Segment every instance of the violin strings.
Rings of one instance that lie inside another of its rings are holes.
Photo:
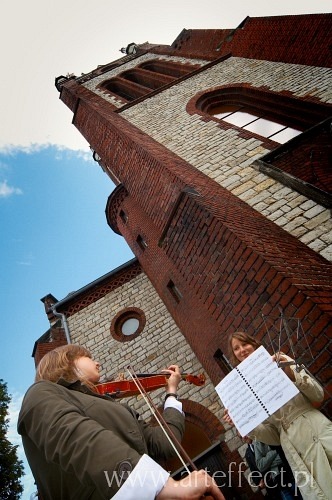
[[[147,393],[143,389],[141,385],[136,376],[134,376],[134,370],[132,374],[128,366],[127,371],[147,404],[151,412],[155,417],[157,421],[165,435],[175,452],[188,474],[191,474],[187,466],[175,445],[175,444],[171,439],[169,435],[168,435],[164,426],[167,427],[168,431],[172,436],[174,440],[178,443],[176,438],[166,422],[158,411],[154,406],[153,402],[148,400],[150,399]],[[190,458],[188,456],[188,461],[191,462]],[[196,469],[195,468],[194,464],[191,465]]]

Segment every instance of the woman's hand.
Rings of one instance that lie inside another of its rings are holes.
[[[287,363],[289,362],[289,358],[282,353],[278,352],[272,356],[272,360],[276,362],[277,362],[278,366],[283,369],[287,376],[294,382],[295,380],[295,376],[293,371],[290,366],[291,365],[287,365],[283,366],[282,363]]]
[[[199,470],[191,473],[186,477],[179,481],[169,478],[160,493],[156,496],[156,500],[174,500],[178,499],[183,500],[199,500],[205,496],[206,493],[208,497],[217,500],[225,500],[224,496],[220,491],[214,479],[203,470]]]
[[[171,375],[168,379],[166,387],[166,392],[169,393],[176,393],[177,391],[178,385],[179,383],[182,379],[181,373],[178,365],[171,365],[166,369],[161,371],[164,373],[167,373]]]
[[[225,422],[232,426],[234,426],[234,423],[231,418],[228,412],[228,409],[226,409],[225,408],[224,413],[223,417],[222,417]]]

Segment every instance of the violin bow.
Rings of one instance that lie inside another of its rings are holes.
[[[145,390],[137,376],[132,368],[128,365],[127,370],[131,378],[134,382],[137,388],[142,396],[144,400],[147,404],[151,412],[155,417],[158,423],[172,447],[184,468],[189,475],[190,471],[182,456],[186,459],[193,471],[198,471],[198,469],[186,452],[185,450],[174,434],[172,430],[153,402],[150,396]],[[201,497],[207,500],[213,500],[215,496],[213,496],[208,493],[206,493]],[[178,452],[181,451],[182,455]]]
[[[127,370],[129,374],[150,410],[152,414],[156,419],[158,423],[175,452],[181,463],[189,475],[190,473],[188,467],[183,458],[188,462],[192,469],[197,471],[197,468],[180,443],[174,434],[172,430],[153,402],[152,399],[147,392],[146,392],[139,379],[132,367],[128,366]],[[182,457],[179,451],[181,451]]]

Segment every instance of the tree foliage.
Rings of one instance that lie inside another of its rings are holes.
[[[18,459],[17,452],[18,445],[12,445],[7,438],[7,433],[9,425],[8,409],[11,399],[7,391],[7,384],[0,378],[0,496],[1,500],[15,500],[20,498],[23,491],[23,488],[20,482],[20,478],[24,475],[24,470],[22,461]]]

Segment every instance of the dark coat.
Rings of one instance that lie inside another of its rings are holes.
[[[119,473],[133,469],[142,455],[147,454],[152,458],[167,458],[175,454],[160,427],[152,427],[137,418],[136,413],[127,406],[111,399],[81,392],[47,381],[41,381],[31,386],[24,398],[18,421],[18,432],[22,435],[23,446],[40,494],[44,500],[98,500],[112,498],[121,485],[114,481],[109,485],[104,471],[111,480],[113,472]],[[184,431],[184,415],[171,407],[164,411],[164,417],[180,441]]]
[[[245,458],[251,472],[250,476],[252,484],[253,483],[257,486],[259,485],[262,478],[263,477],[257,466],[255,459],[255,454],[253,450],[252,451],[250,447],[248,444],[245,454]]]

